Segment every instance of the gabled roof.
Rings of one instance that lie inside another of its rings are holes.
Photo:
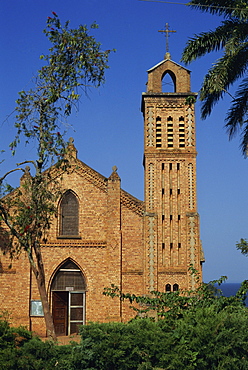
[[[163,60],[154,66],[147,70],[148,73],[152,71],[161,65],[168,61],[178,66],[179,67],[184,69],[190,72],[191,72],[191,71],[178,63],[173,61],[169,58],[167,58]]]
[[[107,192],[107,190],[108,178],[103,176],[98,172],[93,169],[80,160],[76,158],[76,162],[74,165],[74,171],[83,176],[90,182],[94,184],[97,187],[105,192]],[[144,202],[138,199],[127,192],[125,190],[121,189],[121,204],[125,206],[136,213],[140,215],[143,215],[144,211]]]
[[[93,184],[98,188],[107,193],[108,183],[108,178],[100,174],[100,173],[93,169],[77,158],[77,151],[72,141],[68,146],[68,155],[67,153],[68,166],[63,170],[58,173],[58,177],[63,172],[71,173],[75,172],[87,179],[87,180]],[[139,215],[143,215],[144,211],[144,202],[136,198],[127,192],[121,189],[121,204],[125,206]],[[56,171],[55,165],[53,166],[52,171]]]

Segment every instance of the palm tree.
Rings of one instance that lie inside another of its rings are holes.
[[[188,40],[181,59],[187,64],[204,55],[213,51],[223,50],[222,55],[209,70],[204,79],[200,92],[200,99],[202,102],[201,113],[203,120],[210,114],[214,105],[228,93],[232,98],[230,107],[226,114],[225,125],[230,139],[241,129],[241,148],[244,155],[248,156],[248,55],[248,5],[247,0],[192,0],[189,4],[192,8],[218,15],[225,17],[220,25],[213,31],[203,32]],[[230,94],[229,89],[238,80],[238,86],[235,92],[234,96]]]

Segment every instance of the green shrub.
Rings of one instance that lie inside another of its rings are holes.
[[[136,369],[140,370],[158,368],[176,370],[201,370],[212,369],[235,370],[248,369],[248,313],[247,308],[236,304],[224,306],[217,301],[208,306],[188,308],[180,318],[160,320],[156,323],[148,319],[138,319],[126,324],[121,323],[91,324],[81,328],[82,343],[72,349],[69,369],[86,369],[117,370]]]
[[[188,370],[194,369],[201,370],[211,369],[226,370],[235,370],[248,369],[248,333],[247,329],[248,325],[248,312],[246,307],[229,306],[220,311],[216,310],[216,304],[211,306],[199,308],[196,310],[187,310],[182,318],[175,321],[175,325],[170,337],[170,342],[166,343],[167,350],[161,358],[160,366],[167,369]],[[161,321],[159,325],[164,326]]]
[[[12,333],[10,329],[9,323],[5,320],[0,320],[0,349],[8,347],[13,345],[13,342],[14,338]]]
[[[2,315],[1,314],[0,327],[0,349],[2,349],[8,347],[19,347],[23,345],[24,343],[32,338],[32,333],[30,332],[25,328],[21,326],[17,328],[10,327],[9,323],[6,318]]]
[[[148,319],[137,319],[125,324],[123,323],[106,323],[102,324],[98,323],[88,325],[81,328],[81,332],[82,340],[81,344],[76,347],[72,353],[73,357],[73,364],[75,368],[86,369],[100,369],[104,370],[117,369],[152,369],[158,362],[164,350],[163,345],[167,339],[167,333],[156,323]]]

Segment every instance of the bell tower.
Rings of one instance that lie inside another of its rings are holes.
[[[203,258],[199,234],[199,216],[197,212],[196,185],[196,162],[195,121],[194,104],[197,93],[191,92],[190,81],[190,71],[170,59],[170,54],[166,52],[165,59],[148,70],[147,92],[142,94],[142,111],[144,118],[144,155],[145,189],[144,241],[145,245],[145,283],[147,292],[154,290],[165,291],[194,288],[197,284],[195,279],[188,270],[191,265],[198,270],[201,279]],[[168,73],[174,86],[174,92],[162,92],[162,80]]]

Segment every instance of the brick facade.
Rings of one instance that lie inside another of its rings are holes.
[[[56,314],[57,305],[64,305],[66,320],[65,334],[73,333],[78,323],[93,321],[113,321],[128,320],[133,314],[128,304],[102,296],[103,289],[113,284],[117,285],[125,292],[132,292],[136,294],[147,294],[152,290],[166,291],[181,288],[194,288],[194,281],[187,270],[191,263],[201,274],[201,247],[199,237],[199,217],[197,213],[196,194],[196,158],[194,109],[192,105],[185,105],[185,98],[196,95],[190,91],[190,72],[170,59],[166,59],[148,71],[148,91],[142,95],[142,110],[144,117],[144,145],[145,197],[144,203],[121,189],[121,181],[115,167],[109,178],[104,177],[79,160],[73,142],[69,143],[70,166],[61,178],[64,194],[58,203],[58,217],[53,220],[47,242],[42,249],[48,294],[52,311]],[[13,325],[24,325],[41,335],[46,335],[43,316],[30,314],[32,305],[39,304],[39,295],[35,280],[30,271],[28,260],[23,252],[18,261],[14,261],[12,269],[8,269],[9,261],[6,256],[0,255],[0,309],[10,312]],[[162,93],[161,81],[166,73],[170,74],[175,87],[175,93]],[[67,222],[71,222],[74,226],[68,227]]]

